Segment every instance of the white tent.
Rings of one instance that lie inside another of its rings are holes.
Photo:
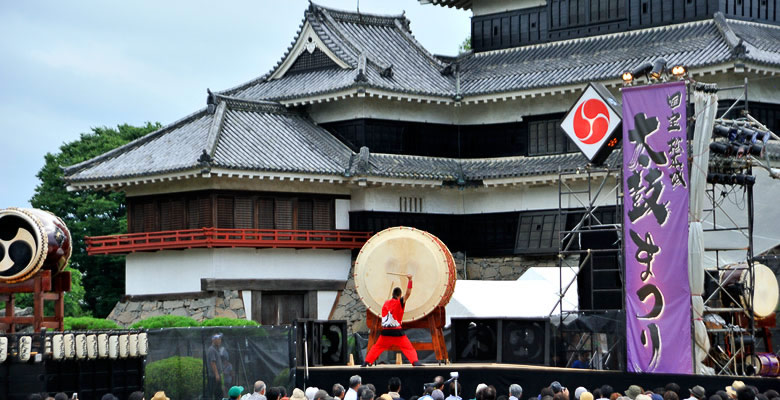
[[[518,279],[513,281],[457,280],[452,298],[446,307],[447,321],[448,326],[452,317],[546,317],[551,314],[558,314],[560,308],[556,305],[559,299],[560,285],[559,268],[551,267],[532,267]],[[563,270],[563,287],[574,281],[564,296],[563,308],[565,311],[576,310],[578,303],[576,275],[576,271],[567,267]]]

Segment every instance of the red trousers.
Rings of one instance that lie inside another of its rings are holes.
[[[414,363],[418,361],[417,353],[406,335],[398,336],[388,336],[380,335],[378,340],[369,351],[364,361],[368,364],[372,364],[379,356],[379,355],[393,346],[398,346],[404,355],[408,359],[410,363]]]

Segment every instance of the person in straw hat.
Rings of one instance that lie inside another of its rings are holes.
[[[151,399],[152,400],[170,400],[166,395],[164,391],[157,391]]]

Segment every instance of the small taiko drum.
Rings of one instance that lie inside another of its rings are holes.
[[[753,265],[755,285],[751,280],[747,264],[743,263],[727,266],[728,269],[721,272],[720,277],[721,284],[725,292],[720,295],[724,304],[733,304],[737,301],[744,307],[748,309],[749,288],[753,287],[753,311],[756,318],[761,319],[769,317],[775,312],[780,294],[777,278],[770,268],[763,264],[754,261]]]
[[[454,290],[456,279],[455,262],[449,250],[436,236],[424,231],[408,227],[394,227],[383,230],[371,237],[362,248],[355,262],[354,271],[354,281],[358,295],[369,311],[381,318],[382,303],[391,298],[393,289],[399,287],[405,291],[407,286],[407,273],[413,276],[413,291],[405,307],[403,322],[417,321],[429,314],[439,306],[444,306],[449,302]]]
[[[64,269],[71,255],[72,250],[70,233],[63,221],[52,213],[37,209],[9,208],[0,210],[0,283],[12,283],[22,281],[30,278],[41,269],[48,269],[56,273]]]
[[[780,361],[777,355],[770,353],[757,353],[747,357],[746,362],[754,367],[757,375],[769,377],[773,377],[780,376]]]

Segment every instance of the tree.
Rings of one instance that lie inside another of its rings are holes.
[[[62,218],[71,232],[73,251],[69,265],[82,273],[83,291],[83,301],[87,311],[97,317],[106,317],[124,292],[124,259],[120,256],[88,256],[86,252],[85,237],[126,233],[127,229],[125,198],[122,192],[99,192],[87,190],[68,192],[61,167],[70,166],[97,156],[145,135],[161,127],[160,123],[147,123],[143,126],[119,125],[116,129],[105,127],[92,128],[91,132],[81,134],[79,139],[62,145],[56,154],[46,153],[44,165],[37,175],[40,181],[30,202],[33,207],[49,211]],[[71,295],[79,293],[75,290]]]
[[[472,36],[468,36],[459,46],[459,53],[465,53],[471,50],[472,50],[471,37]]]

